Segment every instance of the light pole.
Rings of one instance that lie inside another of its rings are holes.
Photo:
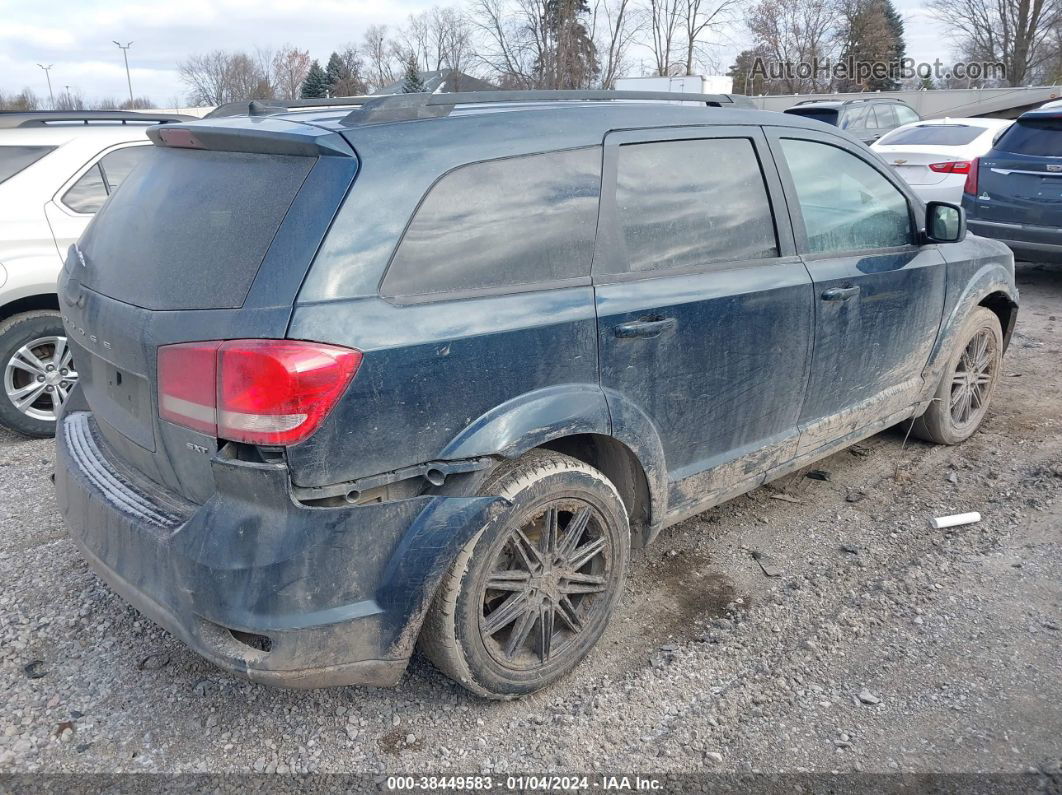
[[[131,81],[128,60],[128,50],[134,42],[130,41],[123,45],[117,41],[112,40],[123,52],[124,61],[127,77],[127,82],[130,104],[133,104],[133,94],[131,86]]]
[[[54,96],[50,80],[50,69],[54,67],[51,65],[45,66],[38,63],[37,65],[45,71],[48,86],[50,103],[53,109],[55,108]]]

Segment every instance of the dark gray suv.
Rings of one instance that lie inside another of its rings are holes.
[[[1017,311],[1012,258],[1005,245],[965,236],[961,209],[937,203],[926,209],[882,161],[848,135],[791,116],[741,109],[729,97],[586,93],[491,93],[331,100],[348,107],[301,111],[252,105],[250,114],[152,130],[153,152],[102,209],[67,261],[60,284],[62,310],[81,376],[58,425],[56,489],[71,534],[95,569],[125,598],[216,664],[260,682],[292,686],[397,683],[417,645],[446,673],[481,696],[506,698],[533,692],[569,672],[594,647],[622,591],[630,549],[650,543],[662,529],[907,419],[921,437],[944,444],[965,440],[985,417]]]

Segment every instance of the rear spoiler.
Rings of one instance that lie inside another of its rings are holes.
[[[317,157],[322,156],[354,157],[355,153],[349,144],[339,133],[315,126],[280,119],[233,117],[166,125],[148,130],[147,135],[155,145],[175,148]]]

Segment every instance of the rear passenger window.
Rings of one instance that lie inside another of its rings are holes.
[[[794,182],[811,253],[824,253],[903,246],[912,243],[912,229],[907,200],[900,190],[869,164],[841,148],[808,140],[782,139],[782,148]]]
[[[504,287],[542,284],[589,276],[595,239],[600,187],[600,148],[594,148],[519,157],[467,165],[448,173],[431,189],[416,212],[388,268],[381,290],[386,296],[413,296]]]
[[[763,175],[751,140],[743,138],[721,138],[622,145],[619,149],[616,196],[618,219],[626,249],[627,268],[632,272],[694,268],[713,263],[760,259],[779,255],[774,224]]]

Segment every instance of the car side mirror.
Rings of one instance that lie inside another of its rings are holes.
[[[926,220],[924,236],[927,243],[954,243],[961,242],[965,237],[967,229],[965,210],[957,205],[944,202],[930,201],[926,207]]]

